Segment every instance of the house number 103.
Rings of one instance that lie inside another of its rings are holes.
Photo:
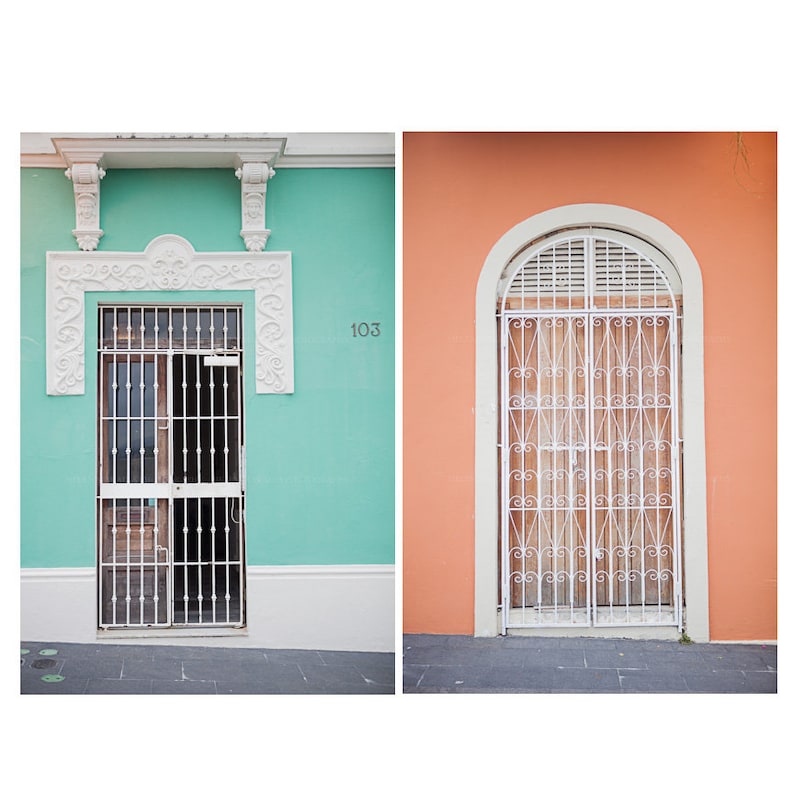
[[[371,322],[373,323],[362,322],[358,323],[354,322],[351,326],[353,337],[363,337],[370,336],[375,337],[380,336],[381,332],[380,326],[381,322]]]

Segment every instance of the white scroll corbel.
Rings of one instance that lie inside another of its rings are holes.
[[[75,199],[76,228],[72,231],[80,249],[84,251],[92,251],[96,249],[100,239],[103,235],[103,231],[100,227],[100,181],[105,175],[105,170],[96,162],[75,162],[66,170],[65,174],[73,183]]]
[[[244,163],[235,171],[236,177],[241,180],[242,226],[241,233],[247,250],[253,252],[260,252],[264,250],[271,231],[265,227],[265,210],[267,183],[276,173],[268,162],[253,161]]]

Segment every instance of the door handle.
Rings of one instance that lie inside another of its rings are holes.
[[[157,545],[156,548],[156,553],[159,555],[160,552],[165,552],[166,559],[163,561],[167,563],[169,560],[169,551],[168,547],[160,546],[162,545]]]

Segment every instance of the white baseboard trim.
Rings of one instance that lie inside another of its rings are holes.
[[[395,652],[395,565],[300,565],[296,566],[247,566],[247,629],[201,635],[191,630],[190,635],[177,629],[155,633],[115,631],[96,632],[96,581],[94,568],[21,569],[21,639],[27,641],[71,642],[80,643],[102,642],[148,644],[175,644],[216,646]]]

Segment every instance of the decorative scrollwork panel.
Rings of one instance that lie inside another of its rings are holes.
[[[531,625],[669,623],[674,618],[679,577],[676,521],[678,516],[675,363],[675,318],[670,311],[647,317],[641,314],[604,315],[595,313],[529,314],[509,312],[502,316],[503,428],[503,598],[515,625]]]
[[[47,393],[53,395],[84,394],[85,293],[93,291],[129,292],[197,290],[201,291],[250,290],[254,292],[256,345],[256,393],[286,394],[294,391],[292,313],[291,256],[288,252],[260,253],[196,253],[188,241],[176,235],[164,235],[152,241],[142,253],[112,252],[49,252],[47,256]]]

